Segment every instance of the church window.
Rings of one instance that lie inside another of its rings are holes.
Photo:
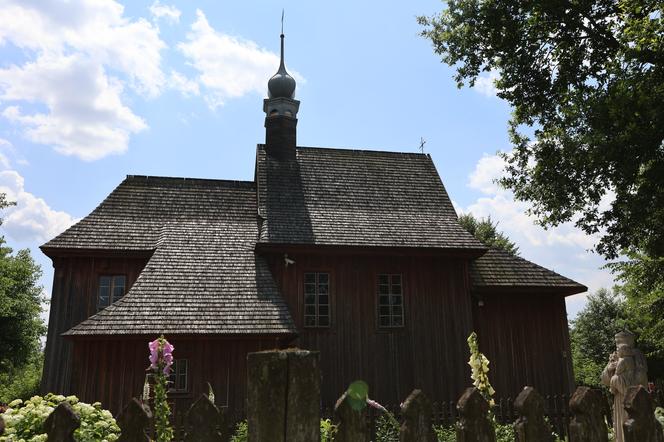
[[[305,327],[330,327],[330,279],[328,273],[318,272],[308,272],[304,274],[304,323]]]
[[[119,300],[125,294],[126,282],[126,277],[123,275],[103,275],[99,277],[99,287],[97,303],[97,309],[100,310]]]
[[[171,372],[169,378],[169,392],[188,392],[188,359],[175,359],[171,368]]]
[[[377,283],[378,309],[378,325],[383,328],[396,327],[401,327],[404,325],[403,302],[402,274],[379,274]]]

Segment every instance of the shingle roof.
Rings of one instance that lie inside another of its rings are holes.
[[[491,288],[531,288],[550,289],[563,292],[567,295],[586,291],[587,287],[563,276],[520,257],[511,255],[503,250],[489,249],[487,253],[471,262],[470,271],[472,287],[476,289]]]
[[[458,224],[454,209],[429,155],[420,154],[321,148],[298,147],[296,160],[277,160],[267,155],[263,146],[259,145],[257,152],[257,176],[260,212],[266,219],[261,230],[259,243],[360,246],[415,247],[461,249],[481,251],[487,249]]]
[[[67,335],[184,333],[191,334],[276,334],[297,332],[288,309],[273,280],[266,262],[253,252],[258,233],[256,214],[255,188],[254,183],[129,176],[86,218],[44,246],[48,249],[70,248],[122,250],[147,248],[156,250],[130,290],[122,299],[71,329]]]

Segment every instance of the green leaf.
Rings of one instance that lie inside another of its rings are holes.
[[[352,409],[359,411],[366,407],[366,401],[368,397],[368,393],[369,389],[368,385],[365,381],[358,380],[350,384],[347,391],[347,395],[346,399],[349,403]]]

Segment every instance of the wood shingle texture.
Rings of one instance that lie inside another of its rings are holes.
[[[87,217],[42,247],[51,256],[64,249],[144,250],[153,252],[146,266],[128,293],[118,301],[69,330],[65,335],[136,335],[162,333],[177,334],[259,334],[263,335],[294,334],[296,330],[287,307],[273,280],[265,261],[253,253],[258,231],[256,214],[255,187],[252,182],[242,182],[129,176]]]
[[[471,262],[470,269],[471,282],[474,289],[538,289],[546,291],[554,291],[569,295],[586,291],[587,287],[548,269],[520,257],[512,255],[504,251],[490,248],[484,255]]]
[[[258,145],[256,175],[260,213],[266,220],[262,226],[259,243],[274,244],[297,244],[378,247],[406,247],[469,250],[481,254],[486,248],[458,224],[455,211],[430,156],[425,154],[324,148],[297,147],[295,160],[278,160],[268,155],[263,145]]]

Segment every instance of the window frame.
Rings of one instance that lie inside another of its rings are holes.
[[[189,358],[178,358],[173,360],[173,364],[171,367],[171,372],[168,379],[169,383],[168,389],[168,393],[178,394],[185,393],[189,393]],[[177,388],[178,379],[182,376],[184,376],[184,388]],[[183,361],[185,366],[184,373],[176,371],[181,368]],[[170,381],[172,376],[174,376],[176,380],[175,382]]]
[[[122,273],[106,273],[102,274],[99,274],[97,280],[96,307],[98,312],[104,309],[120,299],[126,295],[128,289],[127,284],[127,275]],[[102,278],[110,278],[110,283],[108,286],[108,305],[101,305],[100,300],[101,300]],[[116,286],[116,278],[120,277],[124,279],[123,291],[121,296],[115,298],[114,293]]]
[[[299,286],[301,291],[300,297],[301,309],[302,327],[311,330],[327,330],[333,327],[334,310],[333,307],[333,272],[328,269],[315,268],[313,269],[308,269],[302,272]],[[306,318],[313,315],[306,315],[306,309],[307,305],[306,300],[307,293],[306,292],[306,274],[315,274],[316,278],[315,287],[316,285],[315,301],[316,312],[314,316],[317,325],[307,325]],[[327,288],[328,304],[327,302],[328,312],[327,316],[328,320],[328,325],[320,325],[320,317],[319,310],[320,306],[319,301],[320,294],[318,290],[320,274],[327,274],[328,282],[327,281],[328,290]]]
[[[376,307],[376,328],[380,331],[398,330],[406,327],[405,323],[406,317],[405,295],[404,282],[405,280],[403,272],[379,272],[375,274],[374,284],[374,288]],[[401,299],[399,304],[394,304],[390,303],[386,305],[381,304],[381,296],[388,296],[388,300],[397,295],[391,290],[393,285],[400,285],[400,292],[398,295]],[[393,318],[397,316],[393,312],[394,306],[400,306],[401,310],[401,325],[394,325]],[[388,292],[381,294],[381,285],[386,285],[381,283],[381,276],[388,276]],[[381,322],[381,317],[388,317],[390,321],[390,325],[383,325]],[[389,307],[389,315],[381,315],[381,307]],[[393,276],[398,276],[400,280],[400,284],[394,284],[392,280]]]

